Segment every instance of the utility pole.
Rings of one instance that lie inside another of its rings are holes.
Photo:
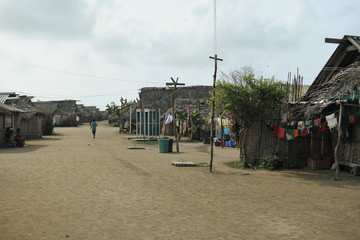
[[[172,82],[170,83],[171,82],[166,83],[166,86],[174,86],[173,93],[171,96],[172,113],[173,115],[173,129],[175,137],[176,144],[177,150],[178,153],[179,151],[179,146],[177,133],[176,124],[176,114],[174,102],[175,102],[174,95],[176,91],[176,87],[179,85],[185,86],[185,83],[178,83],[178,76],[176,80],[176,81],[171,77]]]
[[[210,56],[209,58],[215,60],[215,69],[213,77],[213,81],[212,98],[212,102],[211,121],[211,131],[210,138],[211,150],[211,154],[209,168],[209,172],[212,172],[213,155],[214,141],[214,124],[215,118],[214,120],[215,104],[215,88],[216,84],[217,68],[217,61],[222,61],[224,60],[219,58],[218,59],[217,54],[215,54],[215,57]]]

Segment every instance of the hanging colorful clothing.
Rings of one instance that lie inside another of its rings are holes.
[[[299,137],[299,130],[294,130],[294,136],[295,138]]]
[[[321,118],[317,119],[315,119],[314,122],[314,126],[316,127],[320,125],[321,123]]]
[[[309,135],[307,127],[306,129],[305,127],[301,133],[301,136],[308,136]]]
[[[285,128],[279,127],[278,132],[278,136],[277,134],[278,138],[285,138],[285,134],[286,130]]]
[[[305,122],[303,121],[299,121],[298,124],[298,130],[302,130],[301,131],[305,128]]]
[[[336,127],[337,125],[337,118],[335,117],[335,113],[334,113],[332,114],[331,114],[327,116],[326,117],[327,124],[330,130]]]
[[[321,122],[321,128],[319,130],[320,132],[324,132],[328,129],[327,126],[327,122],[323,122],[322,124]]]
[[[168,115],[166,119],[166,115],[165,118],[165,124],[169,124],[173,121],[173,117],[170,115]]]
[[[294,140],[295,139],[294,134],[294,130],[292,129],[286,129],[286,139],[289,140]]]

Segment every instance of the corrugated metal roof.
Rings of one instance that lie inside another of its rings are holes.
[[[23,113],[27,112],[27,111],[17,108],[1,103],[0,104],[0,112],[18,112]]]
[[[5,102],[10,95],[10,93],[0,93],[0,103],[5,103]]]

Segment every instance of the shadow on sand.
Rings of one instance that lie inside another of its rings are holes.
[[[335,181],[335,171],[331,170],[312,170],[307,168],[299,170],[286,170],[278,172],[283,174],[282,176],[291,180],[298,181],[315,182],[321,185],[330,186],[332,187],[343,188],[360,187],[360,176],[355,176],[345,171],[340,171],[339,176],[340,180]]]

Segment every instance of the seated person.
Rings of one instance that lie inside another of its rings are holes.
[[[20,132],[20,128],[17,128],[17,130],[15,136],[16,145],[17,147],[21,147],[26,146],[25,143],[24,139],[21,135]]]
[[[6,130],[5,135],[5,139],[8,144],[10,142],[10,138],[13,132],[11,128],[9,127],[7,127]]]

